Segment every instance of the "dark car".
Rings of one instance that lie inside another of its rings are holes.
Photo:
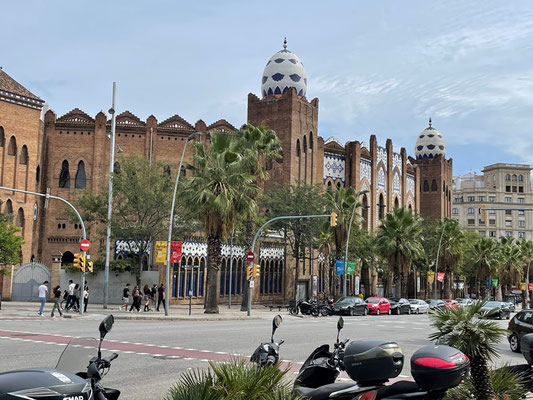
[[[526,334],[533,333],[533,310],[522,310],[513,317],[509,322],[508,329],[511,333],[509,334],[508,338],[510,345],[510,349],[514,352],[520,352],[520,342],[522,337]]]
[[[507,304],[511,312],[515,312],[515,303],[511,301],[506,301],[505,303]]]
[[[503,319],[503,318],[510,319],[510,310],[508,304],[504,302],[496,301],[487,301],[481,309],[482,312],[489,313],[484,315],[488,318],[494,318]]]
[[[411,312],[411,306],[408,300],[404,298],[389,298],[389,300],[391,308],[391,313],[394,314],[400,315],[401,314],[410,314]]]
[[[425,301],[427,302],[429,306],[430,312],[436,311],[438,309],[445,308],[446,306],[445,302],[443,300],[437,299],[429,299]]]
[[[343,297],[335,302],[333,305],[333,312],[336,314],[347,314],[352,316],[355,315],[368,315],[368,306],[361,298],[353,296]]]

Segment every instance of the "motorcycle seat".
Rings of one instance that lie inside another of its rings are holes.
[[[376,399],[385,399],[404,394],[415,393],[422,390],[420,388],[415,382],[407,381],[400,381],[391,385],[385,386],[379,389]]]
[[[302,397],[307,400],[328,400],[331,393],[342,390],[347,389],[356,385],[354,382],[338,382],[318,387],[320,388],[296,387],[296,393]]]

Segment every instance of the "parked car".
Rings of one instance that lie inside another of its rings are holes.
[[[515,312],[515,303],[511,301],[506,301],[508,302],[505,302],[508,306],[511,312]]]
[[[488,318],[494,318],[503,319],[504,317],[509,320],[510,316],[510,310],[508,304],[503,302],[497,301],[487,301],[481,309],[481,311],[487,313],[486,316]]]
[[[375,315],[384,314],[391,314],[391,310],[389,301],[385,298],[379,297],[370,297],[365,300],[368,305],[368,310],[369,314],[377,314]]]
[[[442,299],[447,307],[454,309],[460,307],[459,303],[455,300],[451,299]]]
[[[411,314],[412,313],[418,314],[429,313],[429,306],[425,301],[418,299],[409,299],[410,306],[411,310]]]
[[[446,306],[443,300],[437,299],[430,299],[426,300],[427,305],[428,303],[429,308],[429,312],[431,312],[441,308],[446,307]]]
[[[520,353],[520,342],[522,337],[526,334],[533,333],[533,310],[522,310],[513,317],[509,322],[508,329],[510,332],[508,338],[510,345],[510,349],[514,352]]]
[[[391,312],[393,314],[398,314],[396,315],[405,314],[409,314],[411,313],[411,309],[410,304],[408,300],[404,298],[390,298],[389,300]]]
[[[333,305],[333,312],[336,314],[358,315],[367,315],[369,310],[368,304],[364,302],[361,298],[354,296],[349,296],[347,297],[343,297],[336,301]]]
[[[473,300],[466,298],[457,298],[456,300],[458,303],[460,307],[468,307],[472,305],[473,304]]]

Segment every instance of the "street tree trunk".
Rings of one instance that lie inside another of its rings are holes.
[[[204,313],[211,314],[219,314],[218,302],[219,284],[220,286],[218,274],[220,269],[221,259],[221,254],[222,242],[220,237],[216,236],[208,236],[208,254],[209,256],[207,274],[208,281],[207,282],[207,289]]]
[[[334,267],[334,286],[333,293],[335,300],[339,299],[342,295],[341,280],[341,276],[336,273],[336,264]],[[342,253],[342,249],[340,245],[338,247],[336,244],[335,256],[335,260],[343,260]],[[345,268],[346,270],[346,265]]]
[[[253,218],[249,217],[246,223],[245,238],[245,244],[244,242],[246,252],[250,250],[253,239],[254,232],[254,224],[252,219]],[[242,294],[242,299],[240,311],[247,311],[248,306],[249,288],[249,284],[247,280],[246,282],[244,290]],[[246,266],[248,266],[249,262],[246,262]],[[246,268],[243,270],[246,271]]]
[[[472,379],[475,391],[475,396],[476,400],[497,400],[492,384],[490,377],[489,369],[487,363],[485,359],[481,357],[471,357],[471,371]]]
[[[326,254],[323,264],[323,269],[322,273],[323,278],[324,294],[326,301],[330,299],[331,294],[330,289],[330,281],[329,276],[331,264],[329,253],[327,256]]]

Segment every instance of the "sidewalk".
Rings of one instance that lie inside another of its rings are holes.
[[[109,305],[107,309],[103,309],[102,304],[93,304],[89,303],[87,312],[82,316],[74,312],[63,313],[64,318],[95,320],[103,319],[107,314],[113,314],[114,318],[118,320],[161,320],[174,321],[178,320],[187,321],[209,321],[242,320],[272,319],[275,315],[280,314],[284,316],[289,314],[284,310],[280,312],[276,310],[271,312],[267,307],[259,305],[251,310],[251,316],[248,317],[246,312],[240,312],[240,305],[232,305],[232,309],[228,309],[228,304],[219,305],[219,314],[204,314],[203,306],[193,305],[191,311],[191,315],[189,315],[189,307],[186,305],[176,305],[170,306],[169,315],[165,316],[163,309],[159,312],[154,311],[146,312],[134,312],[119,311],[117,304]],[[39,303],[35,302],[2,302],[2,308],[0,311],[0,319],[19,318],[49,318],[53,304],[48,302],[46,304],[43,317],[38,316]],[[55,315],[58,316],[57,310]]]

